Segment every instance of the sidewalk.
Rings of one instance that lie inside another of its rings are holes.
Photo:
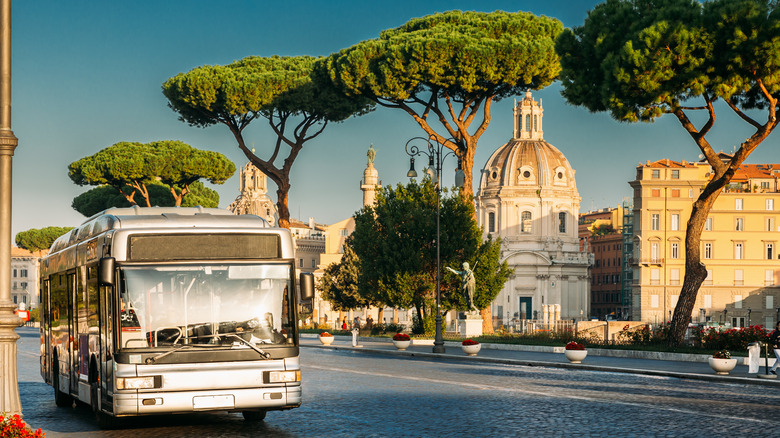
[[[462,352],[459,342],[445,342],[446,352],[442,354],[432,353],[433,340],[416,341],[407,351],[400,351],[395,348],[389,338],[379,338],[363,337],[359,338],[360,347],[352,347],[352,337],[336,336],[332,345],[322,345],[316,334],[301,334],[301,347],[359,351],[397,356],[418,357],[479,362],[487,364],[504,364],[528,366],[562,368],[626,373],[742,384],[751,384],[780,387],[780,379],[759,378],[756,374],[748,374],[748,367],[744,358],[738,358],[738,365],[728,376],[716,375],[707,362],[707,355],[699,355],[630,351],[620,351],[601,349],[588,349],[588,357],[580,364],[572,364],[563,356],[563,347],[553,347],[495,344],[483,343],[482,348],[477,356],[469,357]],[[764,358],[760,363],[759,375],[765,375]],[[634,357],[615,357],[610,354],[628,355]]]

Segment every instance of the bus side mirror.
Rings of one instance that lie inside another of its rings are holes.
[[[113,286],[115,282],[115,258],[111,257],[105,257],[101,258],[98,266],[98,282],[100,286]]]
[[[300,282],[299,280],[301,295],[301,300],[306,300],[311,299],[314,295],[314,279],[313,274],[309,273],[300,273]]]

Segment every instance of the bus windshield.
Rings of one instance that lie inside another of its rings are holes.
[[[291,288],[291,268],[290,264],[269,263],[265,264],[240,264],[129,266],[120,267],[120,279],[121,348],[149,348],[193,344],[247,348],[246,343],[280,345],[293,343],[293,329],[291,325],[288,292]]]

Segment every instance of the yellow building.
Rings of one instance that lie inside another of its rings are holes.
[[[707,268],[708,276],[698,293],[692,316],[692,322],[714,321],[731,323],[735,326],[758,325],[773,326],[780,311],[780,261],[778,257],[780,208],[780,164],[742,165],[730,183],[719,196],[709,214],[701,239],[701,259]],[[711,175],[711,168],[706,162],[678,162],[666,159],[638,165],[636,179],[629,183],[634,190],[634,252],[632,260],[633,272],[633,318],[656,323],[668,321],[677,303],[685,272],[685,233],[692,206]]]

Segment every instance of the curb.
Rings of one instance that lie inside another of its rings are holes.
[[[710,381],[722,383],[745,384],[774,387],[780,387],[780,381],[773,379],[750,378],[734,376],[725,376],[713,374],[684,373],[680,372],[630,368],[608,367],[596,365],[528,360],[495,358],[480,356],[468,356],[460,355],[418,352],[413,352],[406,350],[390,350],[373,348],[332,345],[301,345],[301,347],[372,353],[390,356],[398,356],[453,360],[464,362],[476,362],[492,364],[514,365],[534,367],[543,367],[565,369],[577,369],[600,372],[610,372],[675,378],[702,381]],[[445,346],[457,347],[460,343],[452,342],[448,345],[445,341]]]
[[[595,356],[614,357],[640,359],[672,361],[681,362],[707,362],[710,354],[675,353],[651,351],[607,349],[601,348],[588,348],[588,354]],[[563,353],[565,347],[559,346],[547,346],[516,344],[482,343],[483,349],[489,349],[509,351],[520,351],[550,353]],[[392,343],[391,338],[359,337],[360,342]],[[412,345],[433,345],[434,339],[414,339]],[[748,357],[737,356],[738,365],[748,365]],[[316,334],[305,333],[300,335],[301,338],[319,338]],[[460,343],[456,341],[445,341],[445,346],[454,346],[459,347]],[[335,338],[351,342],[351,337],[338,335]],[[775,358],[769,358],[769,366],[773,364]]]

